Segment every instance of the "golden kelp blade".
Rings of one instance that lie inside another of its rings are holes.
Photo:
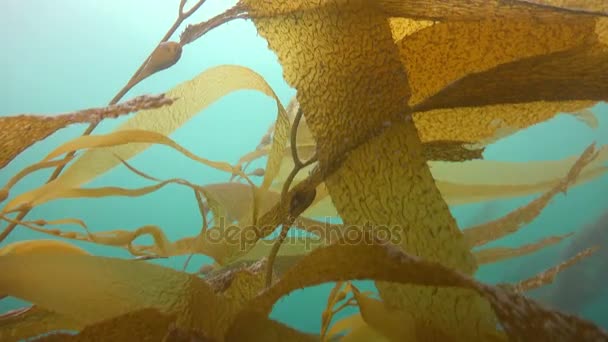
[[[9,255],[21,255],[44,254],[65,254],[86,255],[90,254],[83,249],[67,242],[59,240],[37,239],[39,240],[27,240],[15,242],[4,246],[0,250],[0,256]]]
[[[151,96],[143,95],[123,103],[106,107],[88,109],[70,113],[51,116],[41,115],[21,115],[0,117],[0,130],[3,132],[0,140],[0,169],[5,166],[20,153],[33,144],[46,138],[58,130],[75,123],[90,123],[99,121],[108,118],[113,118],[142,109],[153,108],[157,108],[174,103],[172,99],[166,98],[162,95],[156,96]]]
[[[577,18],[567,21],[554,22],[538,20],[533,22],[529,21],[517,21],[510,19],[491,18],[474,23],[464,22],[444,22],[423,29],[397,43],[402,61],[408,74],[408,80],[412,95],[409,103],[413,106],[434,95],[454,82],[468,75],[489,71],[501,65],[529,58],[567,50],[582,45],[595,34],[595,17],[583,20]],[[476,36],[475,44],[470,44],[469,37]]]
[[[403,253],[393,246],[369,244],[342,244],[317,249],[297,264],[269,289],[250,302],[247,310],[268,314],[277,300],[297,289],[327,282],[363,279],[442,287],[446,286],[472,289],[488,300],[510,339],[525,341],[533,339],[537,341],[603,339],[608,339],[608,333],[584,320],[544,308],[532,300],[513,292],[483,284],[450,268]],[[239,324],[245,324],[243,317],[238,317],[230,330],[238,329]],[[484,332],[491,335],[496,332]]]
[[[382,334],[390,341],[418,341],[416,334],[416,323],[413,317],[404,312],[396,311],[389,312],[382,301],[364,296],[354,287],[352,291],[357,302],[362,316],[366,323]],[[435,327],[436,330],[440,330],[442,327]]]
[[[154,307],[164,313],[178,315],[177,322],[182,326],[198,329],[216,337],[221,336],[226,328],[221,316],[229,314],[228,308],[216,296],[211,288],[202,280],[194,276],[156,265],[137,261],[80,255],[8,255],[0,258],[0,292],[31,302],[44,308],[73,319],[82,325],[88,325],[136,310]]]
[[[590,11],[581,11],[561,3],[557,0],[513,0],[508,2],[500,0],[470,0],[465,2],[456,0],[377,0],[378,7],[391,17],[400,17],[446,21],[482,20],[494,16],[515,20],[520,19],[543,19],[558,20],[571,15],[605,15],[604,11],[597,11],[597,6],[582,6]],[[603,0],[592,0],[593,4]],[[580,3],[585,0],[571,0]],[[539,4],[551,5],[553,6],[539,6]]]
[[[230,173],[239,173],[229,163],[212,161],[195,155],[171,139],[159,133],[153,131],[135,130],[121,130],[104,135],[91,135],[78,137],[60,146],[51,152],[44,158],[43,162],[47,161],[59,156],[64,153],[82,149],[119,146],[124,145],[128,146],[132,143],[161,144],[173,148],[187,157],[193,160],[213,168]],[[38,205],[53,199],[63,191],[68,190],[73,187],[70,183],[63,182],[60,177],[38,188],[17,196],[6,205],[2,212],[9,212],[17,209],[23,205],[32,206]],[[113,154],[112,158],[120,162]]]
[[[73,319],[33,305],[32,307],[26,308],[0,315],[0,341],[13,342],[20,341],[53,331],[62,330],[81,330],[84,326]]]
[[[516,0],[523,3],[527,3],[534,4],[542,6],[547,6],[564,9],[577,12],[584,12],[598,14],[608,14],[608,3],[604,0]]]
[[[168,97],[181,98],[172,107],[142,111],[120,126],[116,132],[135,129],[153,131],[167,136],[186,123],[193,117],[213,103],[229,93],[240,90],[256,90],[276,100],[279,114],[281,116],[284,110],[276,96],[270,87],[259,74],[248,68],[239,66],[223,65],[206,70],[190,81],[184,82],[166,93]],[[146,144],[130,144],[86,152],[57,179],[67,186],[77,186],[87,182],[110,170],[120,163],[114,154],[124,160],[128,160],[151,146]]]
[[[595,149],[595,144],[591,144],[581,155],[577,161],[572,166],[566,175],[550,189],[539,197],[527,204],[520,207],[497,219],[467,228],[463,231],[465,239],[470,247],[479,246],[517,231],[540,215],[543,210],[558,193],[566,193],[570,185],[575,183],[578,176],[583,168],[597,158],[598,153]]]
[[[130,312],[84,327],[81,332],[75,335],[69,334],[53,334],[35,339],[36,342],[57,342],[62,341],[79,342],[102,341],[162,341],[164,337],[168,335],[171,325],[175,320],[175,315],[170,315],[164,314],[157,310],[151,308],[147,308]]]
[[[573,233],[557,236],[553,236],[546,238],[534,243],[526,244],[522,246],[512,248],[508,247],[493,247],[484,249],[474,252],[478,265],[480,265],[499,262],[505,260],[527,255],[538,251],[546,247],[554,245],[573,235]]]
[[[348,330],[346,335],[339,339],[340,342],[391,342],[389,340],[369,326],[365,322],[359,313],[341,319],[334,324],[328,332],[327,340],[330,341],[343,331]]]

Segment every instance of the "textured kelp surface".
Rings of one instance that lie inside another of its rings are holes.
[[[608,9],[603,1],[553,0],[470,1],[406,0],[242,1],[229,10],[202,23],[187,26],[177,43],[168,40],[181,24],[205,2],[201,0],[186,10],[186,0],[181,0],[177,21],[108,107],[55,116],[17,115],[1,119],[3,152],[0,166],[5,166],[23,150],[71,123],[91,123],[84,135],[55,147],[47,156],[13,176],[0,190],[1,218],[8,226],[0,233],[0,243],[18,226],[45,234],[54,239],[17,242],[0,247],[0,298],[11,296],[28,301],[32,306],[0,315],[0,340],[32,338],[42,341],[140,340],[157,341],[465,341],[553,341],[608,340],[608,334],[588,321],[545,307],[526,296],[526,292],[553,282],[563,270],[593,255],[598,249],[590,243],[575,249],[560,264],[514,284],[488,285],[472,278],[478,266],[528,254],[573,237],[569,235],[551,236],[516,247],[475,248],[512,234],[539,216],[552,199],[605,173],[608,149],[591,144],[578,155],[555,161],[511,163],[482,160],[484,148],[493,142],[566,111],[593,129],[598,122],[588,108],[606,99],[608,83]],[[233,19],[251,19],[282,65],[285,79],[298,93],[285,108],[262,76],[248,68],[228,64],[211,68],[159,96],[147,96],[120,103],[121,98],[136,84],[178,62],[183,49],[213,28]],[[167,186],[188,187],[202,217],[199,234],[171,241],[161,226],[148,225],[132,230],[119,228],[91,233],[84,218],[26,219],[31,208],[66,198],[140,197]],[[276,101],[276,120],[255,148],[233,165],[194,154],[168,136],[225,94],[244,89],[256,91]],[[295,290],[336,281],[322,316],[319,334],[306,334],[268,317],[276,302]],[[129,161],[151,145],[163,145],[203,166],[225,172],[229,182],[199,185],[180,178],[160,179]],[[471,227],[458,227],[447,205],[484,201],[539,193],[535,199],[500,218]],[[141,188],[83,187],[86,183],[119,166],[151,183]],[[153,264],[147,260],[194,254],[209,255],[215,262],[194,274]],[[128,250],[133,260],[93,255],[72,244],[71,239]],[[56,169],[49,181],[23,193],[14,193],[14,185],[45,167]],[[138,111],[112,133],[93,134],[98,121]],[[375,280],[378,294],[361,292],[350,280]],[[345,307],[357,307],[357,314],[337,321],[332,318]],[[320,216],[341,217],[342,225],[317,221]],[[251,170],[251,163],[265,157],[264,167]],[[140,236],[152,236],[153,244],[137,243]],[[292,239],[290,229],[309,233]],[[77,231],[64,229],[68,225],[80,227]],[[280,235],[268,238],[280,226]]]

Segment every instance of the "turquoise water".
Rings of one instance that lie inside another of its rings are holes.
[[[141,0],[117,1],[91,1],[59,0],[55,1],[3,0],[0,16],[0,116],[24,113],[52,114],[105,105],[123,85],[155,46],[174,20],[178,1]],[[36,208],[27,217],[52,219],[77,216],[86,220],[92,232],[119,228],[132,229],[145,224],[162,226],[171,240],[196,234],[201,220],[189,190],[181,187],[167,187],[146,197],[56,201]],[[170,69],[154,75],[135,87],[127,96],[161,93],[213,66],[224,64],[236,64],[249,67],[264,76],[285,106],[296,92],[283,81],[281,67],[250,21],[235,21],[218,28],[184,49],[181,60]],[[234,163],[257,144],[275,118],[276,107],[271,99],[252,91],[240,91],[222,98],[170,136],[192,152],[210,159]],[[594,140],[600,145],[608,143],[608,105],[601,104],[592,109],[600,121],[600,128],[593,130],[571,116],[561,115],[488,146],[484,159],[514,161],[558,159],[578,154]],[[608,208],[608,175],[570,190],[566,196],[558,195],[538,218],[519,232],[491,245],[514,246],[553,235],[576,231],[597,218]],[[180,177],[201,184],[227,181],[228,175],[204,167],[164,147],[153,147],[131,160],[135,166],[160,178]],[[332,283],[295,293],[282,300],[273,311],[272,317],[299,329],[313,332],[319,330],[322,312]],[[569,242],[564,242],[534,254],[481,268],[477,277],[491,283],[513,281],[532,275],[560,261],[560,254]],[[38,160],[59,144],[81,134],[86,125],[73,125],[27,150],[0,172],[0,182],[4,183],[18,171]],[[535,198],[531,197],[454,207],[452,211],[462,227],[497,217]],[[144,181],[120,167],[95,180],[90,186],[109,185],[131,187],[142,186]],[[608,327],[608,292],[591,307],[585,308],[584,316]],[[231,6],[235,1],[210,1],[189,22],[199,22]],[[12,193],[20,193],[44,183],[49,173],[38,172],[17,185]],[[122,250],[81,243],[82,247],[95,254],[122,257],[129,255]],[[1,246],[17,240],[43,238],[41,235],[18,227]],[[20,301],[11,298],[0,301],[0,313],[24,305]],[[105,120],[95,132],[108,132],[126,119]],[[185,256],[152,262],[178,268],[184,264]],[[187,271],[196,271],[208,258],[194,257]],[[364,282],[363,287],[372,287],[371,283]]]

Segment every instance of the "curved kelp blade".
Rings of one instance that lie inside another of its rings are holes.
[[[152,131],[140,130],[123,130],[103,135],[98,135],[82,136],[72,140],[60,146],[51,152],[44,158],[43,162],[51,160],[63,154],[83,149],[94,149],[106,147],[123,146],[129,146],[133,143],[160,144],[173,148],[187,157],[204,165],[223,171],[230,173],[238,172],[229,163],[212,161],[195,155],[163,134]],[[71,183],[67,183],[59,178],[38,188],[20,195],[16,197],[7,204],[3,210],[5,212],[9,212],[24,205],[33,207],[53,199],[63,191],[74,187]],[[112,158],[118,163],[120,163],[120,159],[113,155]]]
[[[20,341],[54,331],[63,330],[79,330],[85,327],[83,324],[71,318],[36,306],[20,309],[0,315],[0,340],[8,342]]]
[[[276,100],[280,116],[284,110],[277,97],[261,75],[248,68],[234,65],[222,65],[206,70],[193,79],[179,85],[166,93],[169,98],[180,98],[171,107],[142,111],[138,113],[118,128],[116,132],[136,129],[153,131],[167,136],[183,125],[200,112],[224,96],[232,92],[240,90],[256,90]],[[88,182],[117,166],[120,162],[114,155],[118,156],[123,160],[128,160],[148,148],[150,144],[130,144],[110,148],[88,151],[72,164],[58,179],[67,186],[77,186]]]
[[[373,244],[357,245],[346,245],[342,244],[320,248],[312,252],[291,269],[269,289],[262,293],[248,305],[249,310],[268,314],[279,299],[295,290],[332,281],[342,281],[363,279],[440,287],[459,287],[474,290],[490,302],[506,333],[513,340],[520,341],[533,339],[539,341],[593,339],[602,340],[608,338],[608,334],[601,329],[582,319],[545,308],[534,301],[516,293],[481,283],[472,278],[437,263],[431,262],[403,253],[393,246]],[[244,318],[237,318],[230,330],[237,330]]]
[[[2,133],[2,139],[0,139],[0,169],[5,166],[20,153],[35,143],[44,139],[59,130],[69,125],[79,123],[92,123],[100,121],[107,118],[115,118],[138,110],[150,108],[157,108],[172,104],[174,100],[164,97],[164,95],[152,96],[143,95],[130,100],[123,103],[100,108],[92,108],[70,113],[55,115],[33,115],[29,114],[0,117],[0,130]]]
[[[194,276],[156,265],[138,261],[83,255],[8,255],[0,257],[0,292],[31,302],[40,307],[70,318],[83,325],[89,325],[137,310],[154,308],[165,314],[177,315],[176,322],[182,326],[197,329],[215,337],[222,336],[226,322],[221,318],[229,314],[228,307],[218,299],[211,288],[202,280]]]

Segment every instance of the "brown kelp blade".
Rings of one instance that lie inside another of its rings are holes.
[[[2,137],[0,140],[0,169],[5,166],[20,153],[35,143],[44,139],[59,130],[71,124],[82,123],[91,123],[100,121],[107,118],[115,118],[135,111],[152,108],[159,108],[173,103],[173,99],[167,98],[163,94],[156,96],[143,95],[120,104],[99,108],[93,108],[69,113],[50,116],[46,115],[17,115],[0,117],[0,129],[2,132]]]
[[[284,110],[274,92],[261,75],[248,68],[234,65],[220,65],[206,70],[191,80],[180,84],[166,93],[168,97],[181,98],[172,107],[141,111],[117,128],[116,132],[135,129],[151,131],[168,136],[195,116],[226,95],[239,90],[255,90],[274,99],[277,103],[278,118],[282,118]],[[117,166],[120,162],[115,155],[126,161],[150,147],[150,144],[129,144],[87,151],[67,169],[63,173],[58,180],[67,186],[79,186],[92,180]],[[276,144],[280,145],[281,139],[277,138]],[[267,176],[272,178],[272,172]]]
[[[276,301],[282,297],[297,289],[333,281],[364,279],[422,285],[460,287],[474,290],[484,297],[490,302],[506,333],[511,339],[521,341],[532,339],[542,341],[592,339],[604,340],[608,338],[608,334],[597,326],[579,318],[545,308],[532,300],[513,292],[483,284],[467,276],[436,263],[429,262],[413,256],[405,254],[393,246],[370,244],[360,245],[339,244],[316,249],[297,264],[269,289],[262,293],[249,304],[249,310],[268,314]],[[237,318],[231,329],[237,329],[243,318]]]

